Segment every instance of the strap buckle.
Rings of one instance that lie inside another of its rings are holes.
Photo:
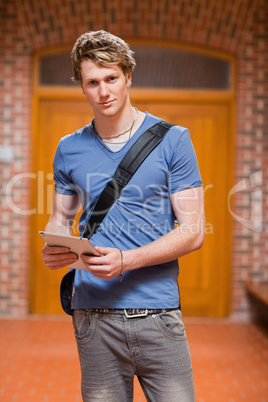
[[[129,318],[144,317],[148,315],[148,309],[127,309],[129,310],[124,309],[124,314],[129,320]]]

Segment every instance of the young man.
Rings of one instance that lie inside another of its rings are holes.
[[[191,361],[183,323],[181,317],[178,284],[178,258],[200,248],[203,242],[204,230],[203,191],[195,154],[189,136],[188,129],[174,125],[139,168],[105,217],[96,233],[90,239],[101,257],[82,256],[86,270],[76,270],[72,299],[73,320],[81,367],[83,401],[124,402],[133,400],[133,377],[137,375],[146,397],[149,401],[194,401],[194,391]],[[133,108],[130,101],[128,90],[131,84],[131,74],[135,66],[132,52],[122,39],[103,31],[85,33],[76,41],[72,53],[74,80],[79,82],[95,117],[91,123],[78,131],[61,139],[56,152],[54,162],[55,193],[52,215],[46,227],[47,232],[69,233],[80,202],[84,207],[79,221],[81,235],[100,194],[113,175],[122,158],[142,134],[161,119]],[[57,269],[71,265],[78,257],[65,248],[44,246],[43,259],[48,268]],[[175,217],[178,222],[178,227],[173,226]]]

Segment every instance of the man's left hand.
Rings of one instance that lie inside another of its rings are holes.
[[[121,253],[119,249],[115,248],[105,247],[101,247],[95,246],[96,250],[102,255],[99,257],[85,255],[81,255],[81,258],[85,266],[93,275],[97,277],[105,280],[109,280],[121,276]]]

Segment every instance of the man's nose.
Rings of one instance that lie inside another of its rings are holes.
[[[105,97],[109,96],[109,91],[106,83],[100,83],[99,88],[99,96],[101,97]]]

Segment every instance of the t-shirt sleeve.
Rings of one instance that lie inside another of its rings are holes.
[[[170,170],[170,193],[174,193],[180,191],[191,188],[202,186],[202,182],[200,174],[197,160],[195,152],[189,133],[188,129],[185,129],[182,133],[174,149]]]
[[[58,193],[70,195],[77,194],[74,183],[73,183],[69,173],[68,172],[65,167],[65,163],[64,156],[62,150],[61,141],[58,145],[54,158],[53,165],[54,181],[55,185],[55,189]]]

